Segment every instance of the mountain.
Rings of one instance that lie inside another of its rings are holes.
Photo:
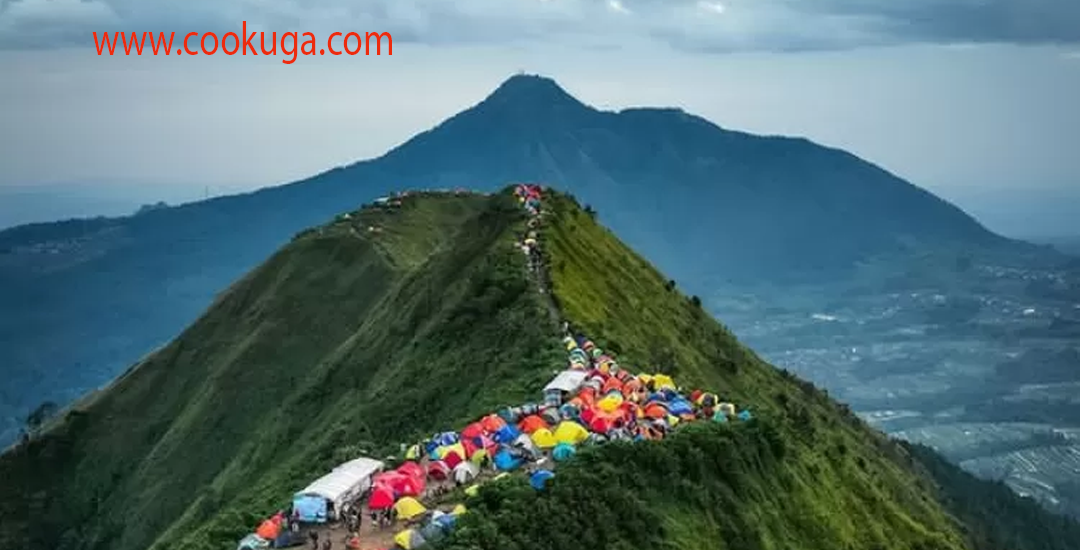
[[[182,335],[130,369],[106,389],[87,396],[47,426],[39,436],[0,457],[0,548],[141,550],[230,548],[259,520],[332,465],[361,453],[382,453],[436,430],[458,428],[496,407],[528,402],[566,362],[558,323],[564,319],[619,357],[620,364],[668,373],[688,387],[710,388],[754,411],[757,419],[747,424],[689,426],[661,442],[589,448],[561,471],[549,495],[525,491],[520,483],[495,484],[467,502],[473,512],[447,544],[450,548],[564,548],[571,542],[600,548],[671,547],[940,550],[1067,549],[1080,544],[1077,524],[1050,516],[998,486],[981,485],[944,462],[926,470],[923,460],[876,432],[812,385],[764,363],[643,258],[631,251],[567,196],[547,193],[540,232],[546,277],[534,277],[515,241],[525,232],[526,218],[509,191],[493,194],[411,194],[399,208],[370,206],[304,232],[231,287]]]
[[[5,353],[0,400],[0,441],[12,441],[23,416],[44,399],[65,402],[112,379],[125,365],[162,344],[195,319],[224,287],[266,258],[296,232],[395,189],[465,187],[492,191],[509,181],[532,180],[557,183],[598,209],[606,223],[677,279],[705,292],[716,279],[752,280],[831,276],[866,258],[911,250],[993,250],[1023,247],[992,234],[955,207],[857,157],[801,139],[754,136],[721,128],[705,120],[674,109],[629,109],[617,113],[594,110],[570,96],[549,78],[522,75],[510,78],[483,101],[378,158],[339,168],[288,185],[145,212],[137,216],[28,225],[0,231],[0,340]]]

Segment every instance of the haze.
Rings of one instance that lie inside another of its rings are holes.
[[[758,2],[591,2],[583,0],[511,2],[467,1],[370,2],[361,7],[331,0],[306,8],[270,1],[254,12],[236,2],[190,2],[180,7],[162,2],[2,0],[0,8],[0,176],[0,226],[72,215],[119,214],[151,200],[181,201],[290,181],[342,164],[377,155],[478,100],[517,70],[548,74],[582,100],[608,110],[639,105],[678,106],[728,127],[758,133],[799,135],[853,152],[966,207],[996,231],[1017,235],[1079,235],[1080,163],[1075,151],[1080,139],[1080,9],[1066,1],[968,3],[928,0],[900,8],[888,2],[820,2],[809,8],[781,0]],[[278,57],[204,56],[193,58],[98,56],[92,48],[91,30],[238,31],[241,19],[270,30],[350,31],[388,30],[394,34],[394,56],[304,57],[287,66]],[[24,196],[35,187],[58,203],[15,201],[14,187]]]

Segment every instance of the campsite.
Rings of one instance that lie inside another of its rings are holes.
[[[702,389],[683,390],[669,374],[634,374],[614,356],[563,322],[566,363],[541,390],[538,401],[498,409],[457,430],[438,432],[422,441],[401,443],[402,455],[383,458],[358,457],[341,464],[296,492],[290,505],[265,520],[239,542],[237,550],[295,547],[308,544],[317,549],[346,548],[357,550],[416,549],[444,539],[452,533],[462,515],[468,513],[468,499],[477,495],[483,485],[511,476],[526,476],[530,485],[539,492],[558,481],[557,466],[572,459],[580,448],[612,441],[657,441],[688,423],[703,421],[722,423],[753,420],[751,412]],[[515,197],[530,216],[529,231],[518,245],[531,260],[528,267],[539,285],[545,285],[540,235],[543,223],[542,188],[523,184],[515,187]]]

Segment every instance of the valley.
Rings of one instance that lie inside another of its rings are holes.
[[[930,284],[871,292],[872,281],[862,286],[846,282],[827,289],[779,287],[727,288],[712,295],[708,305],[741,338],[771,361],[827,388],[832,396],[851,405],[867,422],[896,437],[931,446],[972,473],[988,479],[1001,480],[1022,495],[1030,495],[1054,511],[1080,515],[1080,354],[1080,272],[1066,269],[1020,269],[1008,266],[976,265],[947,290]]]

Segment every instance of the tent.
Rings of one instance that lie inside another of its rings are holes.
[[[439,461],[429,463],[428,470],[428,475],[433,479],[441,481],[449,478],[450,468],[445,462]]]
[[[394,503],[394,509],[396,512],[398,517],[407,520],[414,518],[425,513],[427,510],[419,501],[411,497],[405,497]]]
[[[521,449],[530,455],[534,459],[539,458],[541,454],[540,452],[533,442],[529,435],[521,434],[513,443],[513,447]]]
[[[494,438],[496,442],[503,444],[509,444],[518,438],[521,434],[513,425],[507,424],[497,431]]]
[[[311,523],[324,523],[327,519],[327,500],[321,496],[305,495],[294,496],[292,508],[297,514],[299,521]]]
[[[552,432],[548,428],[543,428],[538,430],[531,435],[531,438],[536,447],[543,449],[553,448],[558,442]]]
[[[471,462],[463,462],[454,467],[452,472],[452,476],[455,482],[460,483],[465,483],[474,479],[479,475],[479,467]]]
[[[547,481],[553,478],[555,474],[549,470],[539,470],[530,475],[530,485],[537,490],[542,490],[546,485]]]
[[[405,550],[413,550],[423,545],[427,542],[418,531],[411,529],[398,533],[394,538],[395,543],[401,548]]]
[[[327,501],[328,507],[332,506],[334,511],[340,511],[346,503],[357,498],[371,487],[373,476],[384,468],[384,464],[380,461],[369,458],[358,458],[338,466],[328,474],[317,480],[296,494],[294,498],[307,496],[320,497]]]
[[[432,522],[424,526],[420,530],[420,534],[426,541],[433,542],[440,540],[446,536],[446,532],[438,523]]]
[[[372,492],[368,502],[368,509],[375,510],[387,509],[393,506],[395,499],[393,489],[388,486],[376,486]]]
[[[589,435],[588,431],[578,423],[571,421],[563,421],[558,426],[553,434],[556,441],[560,443],[576,444],[584,441]]]
[[[494,465],[500,470],[512,470],[521,466],[522,462],[520,458],[516,457],[506,449],[502,449],[494,456]]]
[[[557,461],[563,462],[570,459],[576,452],[575,448],[571,445],[566,443],[561,443],[556,446],[552,452],[552,457]]]
[[[276,539],[280,533],[281,529],[281,524],[270,519],[267,519],[260,524],[255,533],[257,535],[264,540],[271,541]]]
[[[527,434],[531,434],[540,429],[548,428],[548,423],[541,417],[535,414],[525,418],[519,423],[518,427],[520,431]]]
[[[451,515],[458,516],[465,514],[467,512],[467,508],[462,504],[458,504],[451,510]]]
[[[423,477],[425,474],[423,467],[416,462],[408,461],[398,467],[397,471],[412,477]]]

